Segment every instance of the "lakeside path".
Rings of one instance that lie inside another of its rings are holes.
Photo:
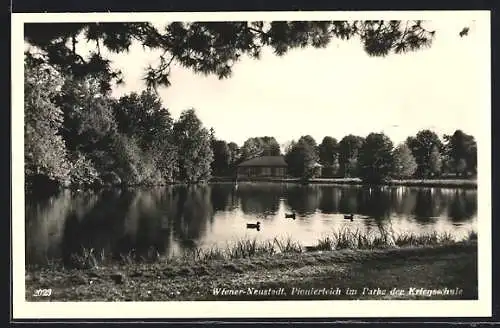
[[[176,262],[106,266],[95,269],[75,270],[38,269],[26,272],[26,300],[31,301],[176,301],[199,300],[235,300],[378,299],[477,299],[477,242],[464,242],[456,244],[430,247],[371,250],[344,250],[295,254],[287,253],[223,261],[215,260],[204,262]],[[52,288],[52,294],[48,297],[33,297],[33,291],[39,288]],[[357,295],[346,295],[346,288],[357,290]],[[398,294],[390,295],[392,288],[401,290]],[[429,292],[450,294],[429,296]],[[337,287],[341,292],[336,295]]]

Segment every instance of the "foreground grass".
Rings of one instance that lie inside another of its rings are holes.
[[[317,240],[315,244],[305,246],[289,237],[283,238],[276,238],[265,241],[258,241],[254,239],[242,239],[228,244],[224,247],[219,246],[189,249],[174,257],[162,257],[155,249],[151,248],[144,254],[139,255],[132,251],[127,254],[120,254],[118,258],[104,252],[96,252],[92,249],[82,248],[80,252],[72,254],[69,263],[64,264],[60,262],[47,262],[46,266],[56,270],[69,268],[86,269],[112,265],[131,265],[135,263],[152,262],[168,262],[174,264],[181,262],[202,262],[216,260],[229,260],[282,253],[300,253],[314,251],[329,251],[347,249],[378,249],[402,247],[435,246],[453,244],[458,241],[466,241],[477,240],[477,235],[475,231],[471,231],[460,240],[454,238],[453,234],[445,232],[435,232],[422,233],[406,232],[396,233],[389,227],[380,227],[378,231],[370,231],[366,232],[346,226],[340,230],[334,231]],[[27,267],[32,271],[38,267]]]
[[[123,262],[112,262],[100,265],[90,265],[85,268],[66,268],[55,266],[29,268],[26,274],[26,299],[31,301],[147,301],[189,300],[340,299],[396,299],[429,298],[429,296],[412,294],[413,288],[435,289],[444,288],[461,290],[460,295],[433,296],[432,299],[446,298],[477,299],[477,251],[476,236],[472,232],[464,241],[454,241],[436,233],[423,237],[407,234],[398,237],[392,236],[392,242],[378,245],[368,242],[378,237],[359,239],[362,235],[354,231],[344,231],[321,240],[309,252],[295,242],[274,241],[274,247],[253,241],[243,241],[223,251],[215,249],[194,252],[183,257],[138,262],[125,257]],[[339,288],[341,294],[313,295],[298,291],[312,288],[330,290]],[[33,297],[35,289],[52,288],[50,297]],[[372,295],[369,289],[387,290],[385,295]],[[388,295],[393,288],[402,289],[404,294]],[[359,291],[356,295],[348,295],[344,292],[348,288]],[[353,236],[357,236],[361,243],[355,244]],[[271,295],[269,289],[279,291]]]

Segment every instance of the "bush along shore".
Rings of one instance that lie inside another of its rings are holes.
[[[91,189],[95,190],[119,188],[140,187],[151,187],[170,186],[192,184],[221,183],[258,182],[298,183],[321,184],[348,185],[371,185],[359,178],[354,177],[324,178],[312,178],[305,180],[300,178],[288,177],[245,177],[223,176],[213,176],[204,180],[191,183],[181,181],[177,181],[149,183],[124,183],[120,180],[110,181],[85,185],[59,185],[46,183],[33,190],[44,190],[51,189],[60,190],[64,189],[85,190]],[[467,178],[462,179],[456,178],[445,178],[441,179],[392,179],[379,183],[380,186],[411,186],[434,187],[471,188],[477,188],[477,179]],[[28,190],[32,189],[28,185]]]
[[[315,178],[305,181],[298,178],[274,178],[270,177],[254,178],[240,178],[236,179],[232,177],[214,177],[209,180],[195,183],[196,185],[200,185],[210,183],[227,183],[248,182],[281,183],[329,185],[336,185],[343,186],[347,185],[362,186],[375,186],[373,187],[388,186],[423,187],[430,188],[449,188],[472,189],[477,189],[477,181],[469,179],[425,179],[421,180],[417,179],[395,180],[390,180],[382,184],[372,185],[365,183],[360,178]],[[188,183],[177,181],[177,182],[149,184],[109,184],[77,185],[65,186],[52,184],[34,189],[26,188],[27,193],[31,195],[40,195],[55,194],[65,189],[69,189],[77,191],[96,191],[114,189],[120,189],[150,187],[163,187],[172,186],[189,185]]]
[[[277,238],[267,241],[241,240],[225,246],[190,250],[178,256],[164,257],[152,249],[141,255],[130,252],[117,258],[106,253],[82,248],[81,252],[72,255],[70,263],[51,262],[44,265],[26,266],[26,300],[31,301],[130,301],[237,300],[332,299],[477,299],[477,236],[474,231],[461,240],[454,239],[451,234],[437,232],[424,234],[404,233],[399,234],[389,233],[366,234],[358,230],[344,229],[321,238],[315,245],[304,246],[290,238]],[[45,291],[45,296],[39,295],[39,291]]]
[[[209,180],[213,183],[224,182],[267,182],[290,183],[322,184],[341,185],[351,185],[370,186],[359,178],[313,178],[306,181],[299,178],[280,178],[266,177],[244,178],[235,179],[234,177],[214,177]],[[377,184],[374,186],[400,186],[431,187],[477,189],[477,180],[473,179],[393,179],[383,183]]]

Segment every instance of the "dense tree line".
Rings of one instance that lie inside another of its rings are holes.
[[[319,154],[318,147],[313,137],[308,135],[302,137],[296,142],[292,141],[286,152],[285,158],[288,165],[288,173],[293,176],[300,177],[308,179],[314,177],[316,174],[314,165],[316,164],[319,158]]]
[[[238,164],[253,157],[283,155],[288,165],[288,174],[293,177],[308,179],[316,177],[338,177],[349,178],[358,177],[369,183],[377,183],[389,179],[422,178],[436,178],[445,176],[468,177],[477,173],[477,145],[474,137],[457,129],[453,135],[444,135],[442,141],[435,132],[428,130],[421,130],[415,136],[411,136],[396,146],[385,133],[371,133],[365,137],[350,134],[344,137],[339,142],[335,137],[325,136],[320,144],[316,143],[315,139],[309,135],[302,136],[296,141],[292,141],[281,154],[278,142],[272,137],[256,137],[248,138],[239,149],[235,143],[227,143],[222,140],[218,140],[213,144],[214,160],[212,166],[214,175],[223,176],[234,176]],[[321,164],[321,170],[317,169],[317,164]]]
[[[194,183],[208,180],[211,175],[211,167],[214,156],[210,132],[204,127],[193,109],[185,110],[175,122],[156,94],[150,90],[125,95],[116,100],[100,88],[99,78],[87,76],[80,78],[63,73],[50,66],[34,62],[27,56],[25,64],[25,172],[27,185],[32,188],[43,187],[74,186],[80,188],[114,185],[158,185],[176,182]]]
[[[238,163],[255,157],[284,155],[288,165],[288,175],[308,179],[320,175],[316,164],[322,164],[322,177],[359,177],[368,182],[377,183],[389,178],[430,178],[450,174],[463,177],[477,173],[477,145],[474,137],[458,129],[453,135],[444,135],[442,141],[436,133],[429,130],[423,130],[407,138],[404,143],[394,146],[391,140],[382,133],[371,133],[366,137],[347,135],[339,141],[327,135],[319,145],[310,134],[292,142],[282,155],[279,144],[273,136],[250,137],[240,147],[235,143],[217,139],[214,130],[205,128],[193,109],[185,110],[175,122],[156,94],[151,90],[125,95],[117,99],[111,97],[107,91],[103,91],[98,78],[89,76],[79,78],[57,70],[50,66],[34,62],[26,56],[25,69],[25,165],[26,181],[29,186],[69,186],[84,187],[114,185],[158,185],[178,182],[195,183],[206,181],[212,176],[234,176]]]
[[[389,137],[382,133],[371,133],[364,138],[360,136],[347,135],[338,142],[334,137],[325,136],[318,146],[311,136],[302,136],[298,142],[292,142],[285,155],[289,168],[289,173],[296,177],[313,177],[319,171],[311,169],[316,161],[322,165],[322,177],[358,177],[367,182],[377,183],[392,178],[400,179],[405,178],[434,178],[452,175],[458,177],[466,177],[477,174],[477,144],[474,137],[456,129],[453,135],[444,135],[442,141],[435,132],[428,130],[421,130],[414,136],[410,136],[401,144],[394,146]]]

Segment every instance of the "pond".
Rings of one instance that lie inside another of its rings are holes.
[[[388,227],[397,232],[449,232],[458,238],[477,228],[477,191],[462,189],[407,187],[377,187],[318,185],[305,186],[293,184],[241,182],[237,187],[232,184],[214,184],[199,186],[183,186],[104,191],[97,193],[79,193],[67,191],[45,199],[26,199],[26,264],[41,264],[51,260],[68,260],[72,253],[80,252],[83,247],[116,256],[130,252],[144,253],[153,248],[163,255],[174,255],[195,247],[225,246],[234,241],[245,239],[269,240],[278,237],[290,238],[304,245],[312,245],[321,237],[345,227],[369,231]],[[246,223],[262,222],[260,230],[247,229]],[[296,219],[285,218],[285,214],[296,211]],[[354,214],[354,221],[344,220],[344,214]]]

